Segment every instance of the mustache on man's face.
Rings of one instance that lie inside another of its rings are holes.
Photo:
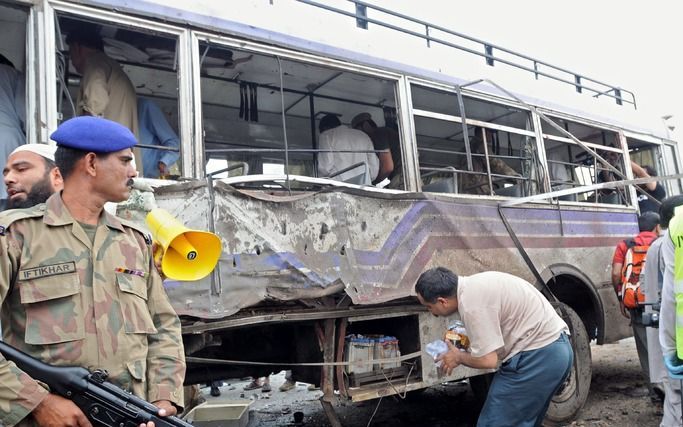
[[[126,182],[127,187],[132,188],[134,184],[134,181],[131,177],[129,180],[128,178],[127,184]]]

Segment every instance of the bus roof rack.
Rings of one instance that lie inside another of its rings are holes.
[[[494,66],[496,62],[532,73],[536,79],[543,77],[572,86],[579,93],[591,93],[594,98],[604,96],[613,98],[618,105],[629,104],[637,109],[635,94],[631,91],[592,78],[511,50],[409,16],[359,0],[347,0],[355,5],[355,13],[344,10],[312,0],[296,0],[299,2],[353,18],[359,28],[367,29],[369,23],[377,25],[412,36],[424,39],[428,47],[435,43],[479,56],[484,58],[487,65]],[[372,18],[368,17],[368,9],[377,11],[405,21],[410,24],[417,24],[424,28],[424,32],[418,32],[408,28]],[[455,41],[450,41],[430,34],[434,30],[441,32],[453,37]],[[458,43],[463,41],[481,46],[481,52]],[[506,53],[505,57],[497,56],[496,52]]]

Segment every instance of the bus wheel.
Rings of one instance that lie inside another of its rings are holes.
[[[591,381],[592,367],[591,351],[588,334],[584,325],[577,313],[567,305],[562,304],[568,317],[567,321],[571,323],[570,327],[573,334],[571,338],[574,352],[574,362],[569,377],[553,397],[546,415],[546,422],[550,425],[562,423],[573,419],[583,406],[588,396]]]

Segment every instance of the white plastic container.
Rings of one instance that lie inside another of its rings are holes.
[[[373,363],[361,363],[364,362],[372,362],[374,359],[375,344],[373,339],[359,335],[350,335],[346,337],[345,346],[345,360],[351,363],[346,368],[347,373],[363,373],[372,372],[373,368]]]
[[[249,419],[248,415],[251,402],[247,400],[243,401],[215,402],[205,402],[192,409],[184,418],[187,421],[198,427],[245,427],[248,423]]]
[[[373,352],[374,359],[387,359],[400,357],[399,340],[392,336],[381,336],[375,339],[374,348],[374,354]],[[375,370],[380,370],[400,367],[400,361],[390,362],[378,363],[373,365]]]

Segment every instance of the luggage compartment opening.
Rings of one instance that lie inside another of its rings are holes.
[[[345,367],[344,378],[349,395],[353,397],[359,391],[368,388],[387,387],[394,392],[401,392],[406,389],[408,384],[419,381],[421,377],[420,357],[401,361],[400,356],[420,351],[419,328],[418,315],[396,317],[349,319],[344,349],[344,360],[351,363]]]

